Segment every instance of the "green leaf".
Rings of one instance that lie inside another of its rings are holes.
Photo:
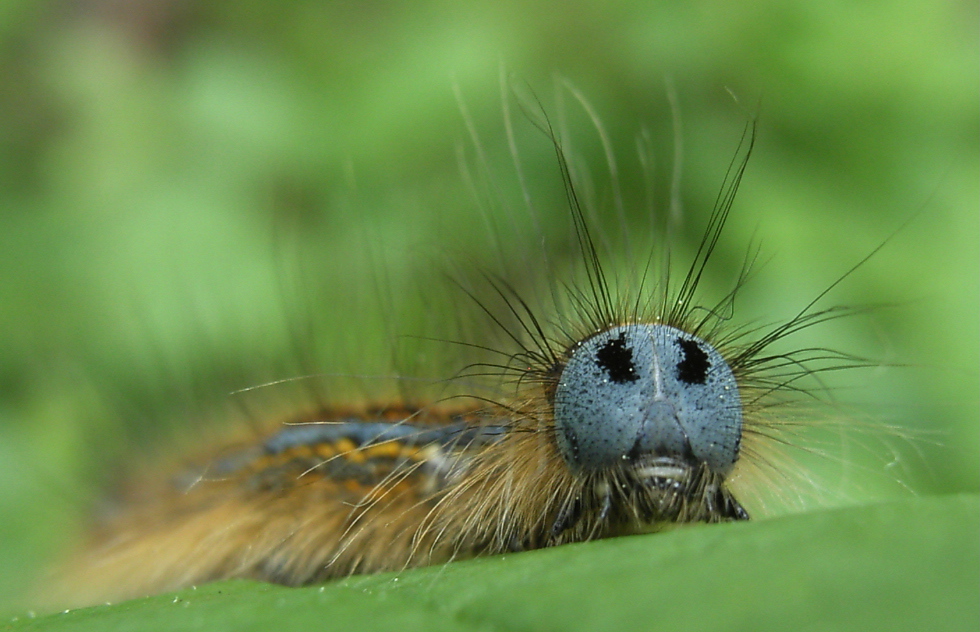
[[[353,578],[323,586],[295,589],[243,581],[221,582],[178,593],[11,622],[5,629],[49,631],[199,630],[208,632],[266,630],[277,632],[323,630],[671,630],[974,630],[980,617],[980,501],[974,494],[927,498],[809,513],[758,522],[691,527],[660,534],[615,539],[462,562],[395,574]]]

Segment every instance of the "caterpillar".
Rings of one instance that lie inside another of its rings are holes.
[[[363,395],[334,390],[302,409],[262,414],[255,430],[161,474],[153,469],[132,479],[100,511],[89,542],[64,573],[73,599],[84,602],[124,599],[227,578],[250,578],[290,585],[303,585],[355,574],[398,570],[467,558],[660,530],[681,524],[748,521],[753,477],[783,477],[781,454],[803,424],[796,409],[823,372],[868,366],[864,359],[818,346],[776,351],[777,344],[805,329],[858,311],[818,304],[859,263],[787,320],[770,325],[737,324],[733,316],[739,291],[750,279],[757,254],[753,246],[732,272],[732,286],[713,302],[702,296],[702,285],[724,231],[756,140],[755,120],[746,126],[693,255],[682,265],[662,240],[638,256],[623,235],[617,245],[598,229],[564,140],[545,114],[528,114],[552,147],[556,176],[564,190],[578,274],[551,279],[546,289],[526,290],[527,280],[483,270],[474,279],[452,278],[457,299],[494,331],[496,340],[443,338],[442,345],[473,350],[480,359],[460,366],[437,397]],[[622,275],[610,271],[611,259],[624,258],[629,269]]]

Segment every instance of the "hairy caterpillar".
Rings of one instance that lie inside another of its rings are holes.
[[[799,330],[851,312],[844,308],[815,309],[816,299],[783,324],[741,326],[731,323],[736,296],[750,274],[754,249],[736,269],[732,289],[713,302],[703,302],[699,288],[726,223],[755,139],[750,125],[725,178],[697,249],[686,266],[671,261],[669,252],[656,249],[630,260],[629,277],[615,277],[605,265],[610,249],[593,227],[560,137],[545,117],[540,124],[553,147],[560,180],[564,185],[582,274],[573,280],[556,279],[542,293],[548,300],[532,300],[515,280],[487,274],[481,292],[465,281],[458,289],[511,346],[487,349],[482,339],[463,340],[488,352],[490,359],[464,366],[443,395],[426,401],[359,396],[346,403],[335,391],[320,405],[263,419],[261,434],[144,484],[139,478],[105,512],[93,544],[78,561],[80,581],[90,600],[134,596],[223,578],[248,577],[294,585],[332,578],[659,529],[678,523],[748,520],[742,496],[750,491],[745,470],[777,470],[779,444],[792,441],[797,419],[790,408],[803,388],[799,383],[824,371],[864,365],[863,360],[818,347],[772,353],[771,346]],[[473,391],[475,381],[489,377],[489,395]]]

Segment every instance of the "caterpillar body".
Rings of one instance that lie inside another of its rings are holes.
[[[604,248],[584,207],[561,139],[543,114],[538,123],[551,143],[566,197],[582,273],[573,281],[555,279],[545,293],[556,314],[546,314],[511,281],[488,272],[483,279],[485,295],[460,282],[457,290],[511,346],[491,349],[481,340],[462,341],[492,357],[462,368],[452,381],[464,385],[450,396],[424,401],[343,402],[343,394],[319,405],[266,420],[260,435],[219,449],[162,477],[157,473],[131,481],[101,512],[90,542],[65,573],[76,602],[126,598],[228,578],[250,578],[297,586],[335,578],[657,530],[684,523],[749,520],[744,503],[753,473],[779,470],[772,452],[791,442],[797,421],[790,409],[805,389],[800,383],[821,372],[865,365],[863,360],[819,347],[775,353],[774,344],[807,327],[851,313],[847,308],[816,308],[823,293],[787,321],[769,326],[732,326],[734,299],[748,277],[755,254],[750,247],[729,293],[706,305],[699,288],[725,226],[756,138],[754,121],[746,128],[695,253],[679,277],[661,242],[650,255],[633,259],[628,283],[607,272]],[[466,392],[465,385],[487,376],[495,383],[490,396]]]

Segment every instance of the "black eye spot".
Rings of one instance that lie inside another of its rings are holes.
[[[617,383],[634,382],[638,379],[633,361],[633,351],[626,345],[625,334],[621,334],[619,338],[608,340],[596,354],[597,365],[607,373],[612,381]]]
[[[685,358],[677,365],[678,379],[689,384],[704,384],[706,381],[707,373],[711,365],[707,354],[696,341],[677,338],[676,341],[681,348]]]

